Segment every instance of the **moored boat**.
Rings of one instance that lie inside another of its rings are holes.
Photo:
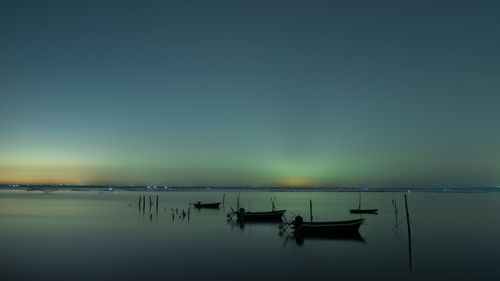
[[[378,210],[379,209],[350,209],[350,213],[357,214],[377,214]]]
[[[359,234],[358,230],[360,226],[364,221],[364,219],[347,220],[339,221],[313,222],[304,222],[302,216],[296,216],[293,222],[294,234],[301,237],[321,235],[334,235],[338,236],[347,235]]]
[[[215,209],[219,209],[220,204],[221,204],[220,202],[212,203],[201,203],[200,201],[196,203],[194,203],[191,205],[195,207],[193,208],[204,208]]]
[[[358,208],[356,209],[350,209],[350,213],[355,214],[377,214],[378,210],[379,209],[361,209],[361,192],[359,195]]]
[[[237,218],[239,220],[248,222],[249,221],[274,222],[280,222],[282,221],[282,217],[286,211],[287,210],[276,210],[265,212],[251,212],[247,211],[243,208],[239,208],[237,211],[233,211],[232,215],[235,215]]]

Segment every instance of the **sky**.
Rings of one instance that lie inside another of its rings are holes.
[[[500,4],[496,1],[141,1],[49,1],[4,1],[0,1],[0,183],[137,184],[247,186],[331,186],[339,187],[412,186],[499,186],[500,181]]]

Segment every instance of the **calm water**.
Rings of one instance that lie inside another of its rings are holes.
[[[286,235],[280,236],[277,224],[246,224],[242,226],[225,219],[230,206],[235,207],[238,193],[225,191],[151,192],[112,191],[100,194],[95,191],[58,191],[51,193],[1,190],[0,195],[0,267],[1,280],[112,280],[136,280],[141,279],[160,280],[197,280],[201,278],[247,280],[304,280],[324,278],[346,280],[499,280],[500,250],[500,193],[463,194],[435,193],[408,193],[412,232],[412,271],[410,266],[403,193],[362,193],[363,208],[379,208],[379,215],[363,215],[367,222],[359,228],[364,241],[327,240],[311,239],[300,245]],[[331,220],[352,219],[360,216],[349,214],[348,209],[357,207],[358,193],[342,192],[265,192],[243,191],[240,195],[241,206],[255,210],[271,210],[270,198],[275,196],[278,208],[287,209],[287,217],[298,214],[308,217],[309,199],[313,200],[315,220]],[[226,193],[226,207],[219,210],[191,210],[188,218],[172,217],[171,209],[187,210],[189,202],[204,201],[222,201],[222,193]],[[160,197],[158,216],[154,207],[143,214],[133,202],[142,194]],[[399,211],[396,219],[392,200],[396,200]]]

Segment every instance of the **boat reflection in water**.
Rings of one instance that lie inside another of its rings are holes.
[[[292,236],[296,243],[300,246],[304,244],[304,240],[334,240],[350,242],[355,242],[366,243],[365,239],[359,233],[345,234],[318,233],[312,234],[308,234],[307,236],[294,234],[293,236]]]
[[[232,231],[235,228],[239,228],[240,230],[244,230],[246,226],[267,226],[272,227],[277,229],[277,230],[282,228],[282,223],[278,221],[254,221],[234,220],[228,220],[228,224],[230,225]]]

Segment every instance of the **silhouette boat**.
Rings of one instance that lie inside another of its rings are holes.
[[[339,221],[311,222],[304,222],[302,216],[296,216],[292,223],[294,230],[295,236],[302,237],[323,237],[327,236],[338,237],[351,237],[360,236],[358,231],[360,226],[364,221],[364,219],[347,220]]]
[[[377,214],[378,210],[379,209],[350,209],[350,213],[357,214]]]
[[[358,209],[350,209],[350,213],[357,214],[377,214],[378,210],[379,209],[361,209],[361,194],[359,194],[359,198]]]
[[[220,202],[212,203],[201,203],[200,201],[196,203],[194,203],[191,205],[195,207],[193,208],[202,208],[215,209],[219,209],[220,204],[221,204]]]
[[[286,210],[277,210],[275,206],[275,198],[271,198],[272,207],[271,211],[263,212],[251,212],[239,207],[239,195],[237,201],[237,209],[236,211],[231,208],[232,212],[226,216],[230,219],[236,215],[238,221],[243,222],[282,222],[282,218]]]
[[[287,210],[275,210],[264,212],[253,212],[247,211],[243,208],[240,208],[236,211],[232,211],[234,212],[228,216],[236,216],[238,220],[246,222],[258,221],[259,222],[280,222],[282,221],[282,217],[286,211]]]

